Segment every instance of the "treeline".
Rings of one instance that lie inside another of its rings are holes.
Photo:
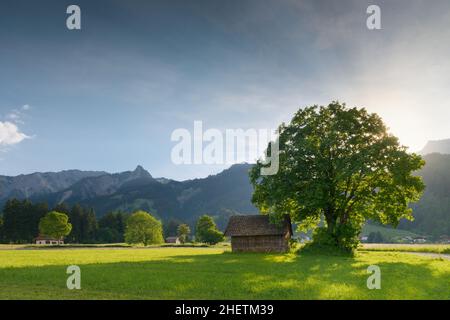
[[[63,203],[51,208],[45,203],[34,204],[28,200],[21,200],[13,199],[7,201],[3,209],[3,214],[0,218],[0,241],[4,243],[31,243],[39,234],[39,221],[50,211],[56,211],[67,215],[72,225],[72,229],[69,235],[65,237],[65,242],[70,243],[110,243],[123,242],[126,222],[128,215],[121,212],[115,212],[109,213],[97,220],[95,212],[92,208],[87,208],[76,204],[70,207]]]
[[[34,204],[28,200],[21,200],[13,199],[7,201],[3,209],[3,213],[0,217],[0,243],[32,243],[39,234],[39,224],[42,218],[47,215],[50,211],[67,215],[68,221],[71,225],[70,233],[64,237],[65,243],[78,243],[82,244],[95,243],[120,243],[125,242],[126,231],[130,221],[131,214],[120,212],[112,212],[108,213],[97,220],[95,212],[92,208],[87,208],[77,204],[70,206],[64,203],[51,208],[45,203],[40,203]],[[174,236],[179,237],[181,242],[194,241],[213,244],[223,240],[223,234],[218,230],[213,218],[207,215],[204,215],[199,218],[195,227],[195,239],[190,237],[190,226],[180,220],[174,219],[170,219],[162,223],[161,232],[163,238]]]
[[[39,232],[38,226],[40,220],[49,210],[48,205],[43,203],[33,204],[27,200],[22,201],[14,199],[6,202],[3,211],[2,221],[0,223],[0,239],[2,242],[23,243],[28,243],[32,242]]]

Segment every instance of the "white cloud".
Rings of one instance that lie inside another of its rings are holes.
[[[29,138],[28,136],[20,131],[16,124],[7,121],[5,122],[1,122],[0,120],[0,146],[8,146],[13,145],[19,143],[25,139]]]

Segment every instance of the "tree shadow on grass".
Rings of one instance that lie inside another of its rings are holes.
[[[450,270],[443,267],[439,261],[428,259],[409,261],[400,257],[399,261],[382,261],[376,263],[381,269],[382,288],[378,290],[368,290],[366,283],[368,277],[367,268],[375,260],[371,254],[358,257],[349,257],[287,254],[283,255],[269,254],[224,254],[186,255],[170,256],[163,260],[90,264],[78,264],[81,269],[81,290],[67,290],[66,285],[66,265],[55,265],[40,267],[0,268],[1,287],[0,298],[29,299],[39,298],[44,299],[450,299],[450,292],[448,286]]]

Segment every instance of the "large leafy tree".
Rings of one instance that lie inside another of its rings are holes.
[[[293,221],[306,228],[317,226],[323,217],[325,226],[316,233],[315,241],[319,242],[325,238],[327,243],[346,249],[354,248],[357,243],[357,236],[364,221],[370,219],[386,224],[397,225],[401,218],[411,219],[412,215],[408,203],[419,200],[424,187],[423,181],[412,173],[424,166],[424,161],[419,155],[408,153],[406,147],[401,145],[396,137],[389,133],[381,118],[377,114],[369,113],[363,108],[349,108],[337,102],[333,102],[327,106],[313,106],[300,109],[294,116],[290,124],[282,124],[278,130],[278,152],[270,144],[268,152],[279,156],[279,169],[277,174],[263,176],[260,168],[270,166],[263,161],[259,161],[251,170],[250,177],[254,190],[252,200],[263,213],[276,215],[289,214]]]
[[[69,234],[73,226],[69,223],[69,218],[66,214],[57,212],[55,211],[51,211],[42,218],[39,223],[39,230],[41,234],[59,239]]]
[[[137,244],[141,243],[145,245],[152,244],[158,244],[163,242],[162,223],[148,213],[144,211],[137,211],[130,216],[127,220],[125,235],[125,242],[133,244]]]

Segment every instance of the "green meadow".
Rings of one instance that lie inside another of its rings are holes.
[[[408,252],[416,252],[431,253],[446,254],[450,254],[450,245],[446,244],[363,244],[360,246],[360,250],[375,251],[385,251]]]
[[[0,252],[0,299],[450,299],[450,260],[402,252],[360,251],[355,257],[327,256],[297,253],[277,254],[233,254],[226,248],[126,248],[58,249],[21,249],[9,250],[4,248]],[[66,268],[70,265],[78,265],[81,269],[81,290],[68,290],[66,286]],[[381,289],[369,290],[366,285],[368,276],[367,267],[375,264],[381,268]]]

